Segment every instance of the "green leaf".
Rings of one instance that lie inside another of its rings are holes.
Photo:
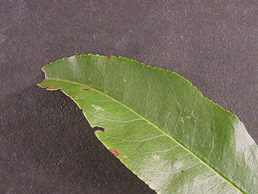
[[[92,127],[96,126],[96,137],[132,171],[158,193],[257,193],[258,177],[258,152],[257,145],[247,132],[244,125],[237,117],[206,98],[188,81],[174,72],[159,69],[122,57],[110,57],[95,55],[81,55],[61,59],[47,65],[43,69],[46,79],[39,86],[54,90],[59,89],[72,99],[82,109],[85,116]],[[104,132],[99,129],[103,128]]]

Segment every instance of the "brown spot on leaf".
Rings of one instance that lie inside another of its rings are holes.
[[[98,131],[100,131],[104,132],[105,130],[103,127],[95,126],[91,129],[93,129],[94,133]]]
[[[108,55],[109,56],[105,56],[109,59],[112,57]]]
[[[86,91],[91,90],[88,88],[84,88],[81,90]]]
[[[51,85],[47,86],[48,85],[44,85],[40,87],[48,89],[54,89],[54,86]]]
[[[119,154],[116,150],[112,149],[109,149],[109,150],[113,155],[117,157],[118,155],[119,157]]]

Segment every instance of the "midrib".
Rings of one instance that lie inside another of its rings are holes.
[[[158,130],[163,134],[173,141],[186,151],[190,153],[193,157],[197,158],[202,163],[225,180],[227,182],[240,192],[242,193],[246,193],[244,191],[232,182],[226,177],[222,174],[207,163],[197,155],[190,150],[181,143],[169,135],[161,129],[158,126],[142,116],[135,111],[124,104],[120,102],[108,95],[94,88],[92,88],[86,85],[68,80],[65,80],[53,78],[47,78],[45,79],[59,81],[63,82],[67,82],[73,84],[82,85],[80,86],[86,87],[108,98],[117,103],[123,107],[130,111],[140,118],[148,123]]]

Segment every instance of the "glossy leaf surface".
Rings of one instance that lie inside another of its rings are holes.
[[[95,131],[98,139],[132,171],[152,188],[159,193],[257,193],[258,177],[258,152],[257,145],[247,132],[244,125],[237,117],[206,98],[187,80],[175,73],[151,67],[123,57],[110,57],[94,55],[81,55],[62,59],[43,67],[46,79],[38,85],[49,90],[60,89],[80,107],[91,126],[98,126],[104,128],[104,132],[100,130]]]

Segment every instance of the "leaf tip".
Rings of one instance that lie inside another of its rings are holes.
[[[38,85],[42,88],[49,89],[54,89],[56,88],[52,85]]]

